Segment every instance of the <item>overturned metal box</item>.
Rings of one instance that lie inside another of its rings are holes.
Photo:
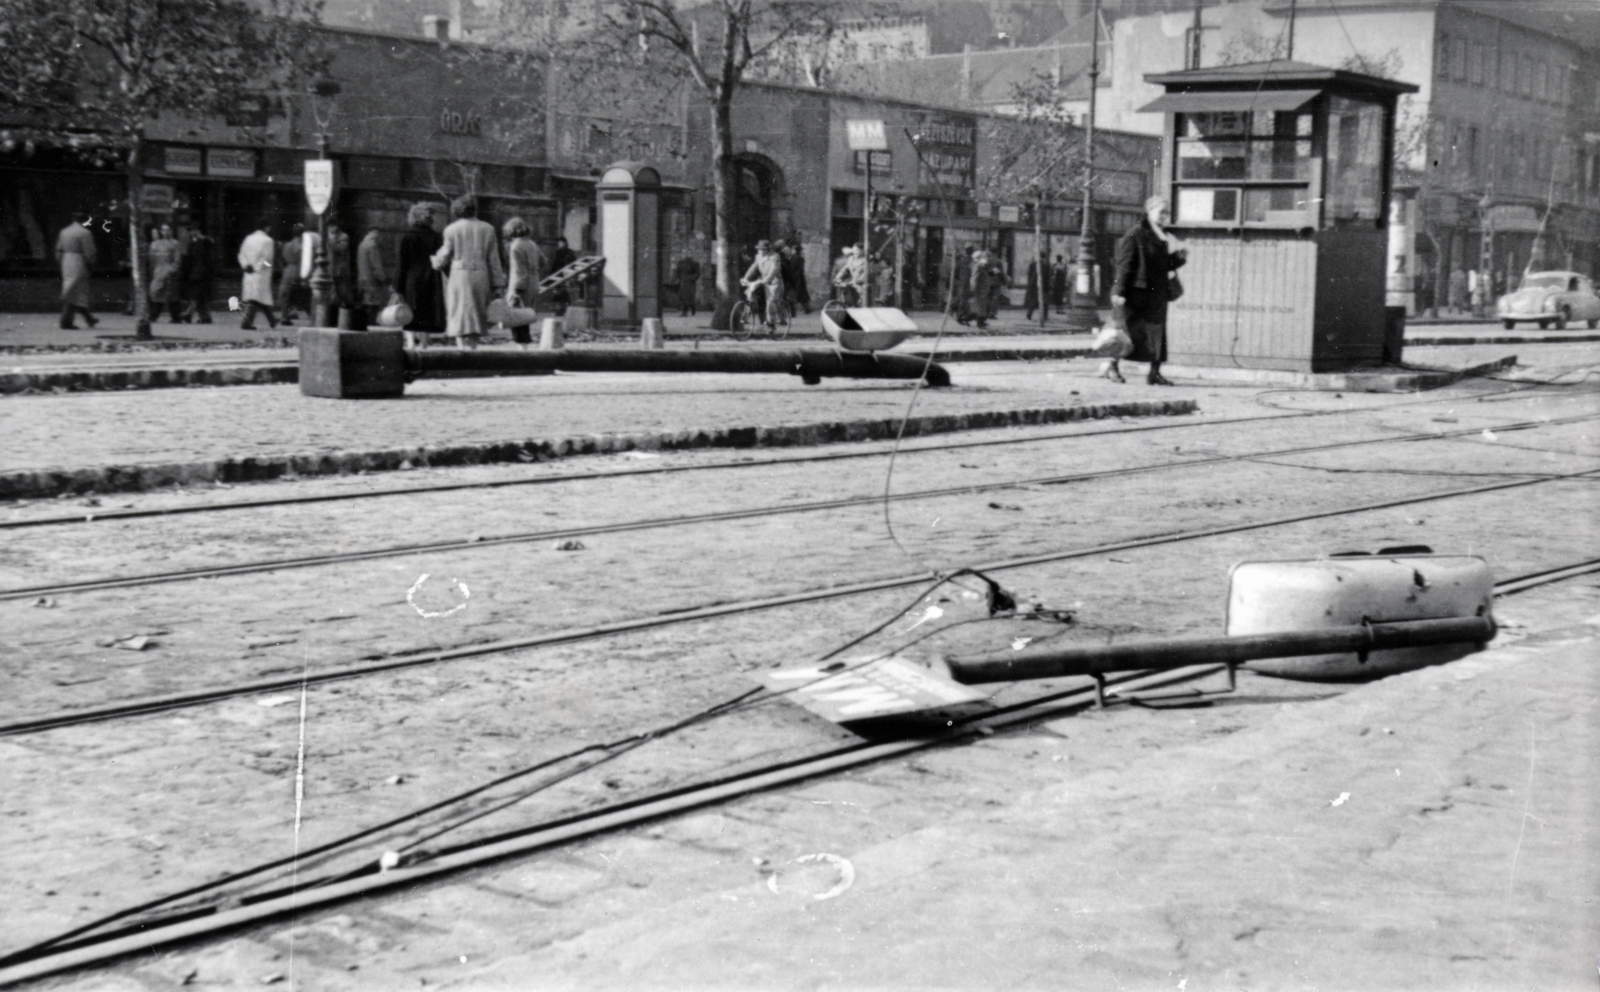
[[[303,395],[343,399],[399,397],[403,395],[407,372],[403,333],[399,331],[377,331],[353,332],[327,328],[304,328],[299,333],[299,384]]]
[[[1383,553],[1300,560],[1241,562],[1231,570],[1225,629],[1229,637],[1415,621],[1478,617],[1492,618],[1493,581],[1488,562],[1477,556]],[[1362,680],[1452,661],[1482,648],[1469,642],[1254,660],[1244,665],[1252,671],[1285,678],[1311,680]]]

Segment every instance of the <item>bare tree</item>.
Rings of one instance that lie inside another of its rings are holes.
[[[27,0],[0,1],[0,111],[20,122],[11,130],[36,143],[80,149],[89,155],[121,156],[126,165],[137,337],[151,336],[141,252],[144,131],[147,122],[163,113],[193,118],[225,117],[235,112],[245,98],[270,99],[320,67],[320,49],[311,34],[320,12],[319,0]]]
[[[841,17],[857,13],[859,6],[832,0],[709,0],[695,5],[684,0],[606,0],[590,5],[558,0],[503,0],[498,40],[501,45],[539,48],[561,62],[562,100],[578,100],[592,110],[612,112],[618,131],[647,128],[670,114],[670,104],[684,88],[697,93],[709,110],[715,226],[713,251],[719,300],[714,319],[720,326],[733,302],[735,282],[728,246],[734,220],[734,140],[731,109],[736,95],[745,81],[803,74],[803,65],[786,66],[811,47],[799,42],[832,36]]]

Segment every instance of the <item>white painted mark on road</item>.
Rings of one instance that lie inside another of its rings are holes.
[[[417,604],[416,597],[430,577],[430,573],[423,573],[408,591],[405,599],[422,618],[439,618],[449,616],[465,608],[471,592],[465,584],[454,578],[450,580],[451,588],[459,590],[460,602],[446,610],[428,610]]]
[[[802,856],[793,860],[792,864],[801,864],[823,862],[830,864],[838,871],[839,879],[833,886],[825,891],[811,895],[814,901],[821,901],[834,898],[842,894],[852,886],[855,880],[855,871],[852,864],[846,859],[836,855],[825,853],[816,853]],[[767,887],[775,894],[780,893],[778,881],[780,873],[774,873],[768,877]]]
[[[1337,798],[1330,801],[1329,805],[1332,807],[1337,807],[1347,802],[1350,798],[1351,793],[1345,792],[1341,792]]]
[[[1019,651],[1026,647],[1034,638],[1028,637],[1018,637],[1012,641],[1011,645],[1012,651]]]

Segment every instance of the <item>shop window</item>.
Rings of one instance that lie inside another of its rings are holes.
[[[1459,81],[1465,81],[1467,77],[1467,41],[1463,38],[1457,38],[1454,42],[1453,69],[1452,76]]]
[[[1500,88],[1507,93],[1514,93],[1516,88],[1516,76],[1517,56],[1513,53],[1501,52],[1499,60],[1501,81]]]
[[[1477,43],[1472,43],[1469,50],[1468,63],[1468,75],[1471,83],[1481,85],[1483,80],[1484,45]]]
[[[1326,183],[1326,206],[1328,220],[1335,226],[1358,222],[1375,222],[1381,219],[1383,164],[1382,160],[1384,116],[1382,107],[1378,104],[1341,97],[1331,97],[1330,101]]]
[[[1435,74],[1437,78],[1446,79],[1449,75],[1449,57],[1451,49],[1451,37],[1447,34],[1440,34],[1435,53]]]
[[[1178,124],[1175,220],[1180,223],[1229,224],[1247,223],[1299,227],[1313,224],[1308,199],[1313,166],[1312,151],[1312,115],[1293,111],[1239,112],[1180,114]]]
[[[125,180],[116,175],[82,173],[65,175],[55,172],[6,171],[0,185],[0,271],[54,271],[56,263],[54,253],[56,238],[78,209],[89,213],[93,222],[90,228],[98,250],[97,273],[127,267],[120,250],[126,246]]]

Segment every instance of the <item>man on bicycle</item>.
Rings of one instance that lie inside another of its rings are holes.
[[[770,333],[781,320],[780,309],[784,304],[785,294],[781,257],[772,250],[769,240],[760,240],[756,246],[756,258],[740,281],[754,312],[764,313],[767,328]]]

